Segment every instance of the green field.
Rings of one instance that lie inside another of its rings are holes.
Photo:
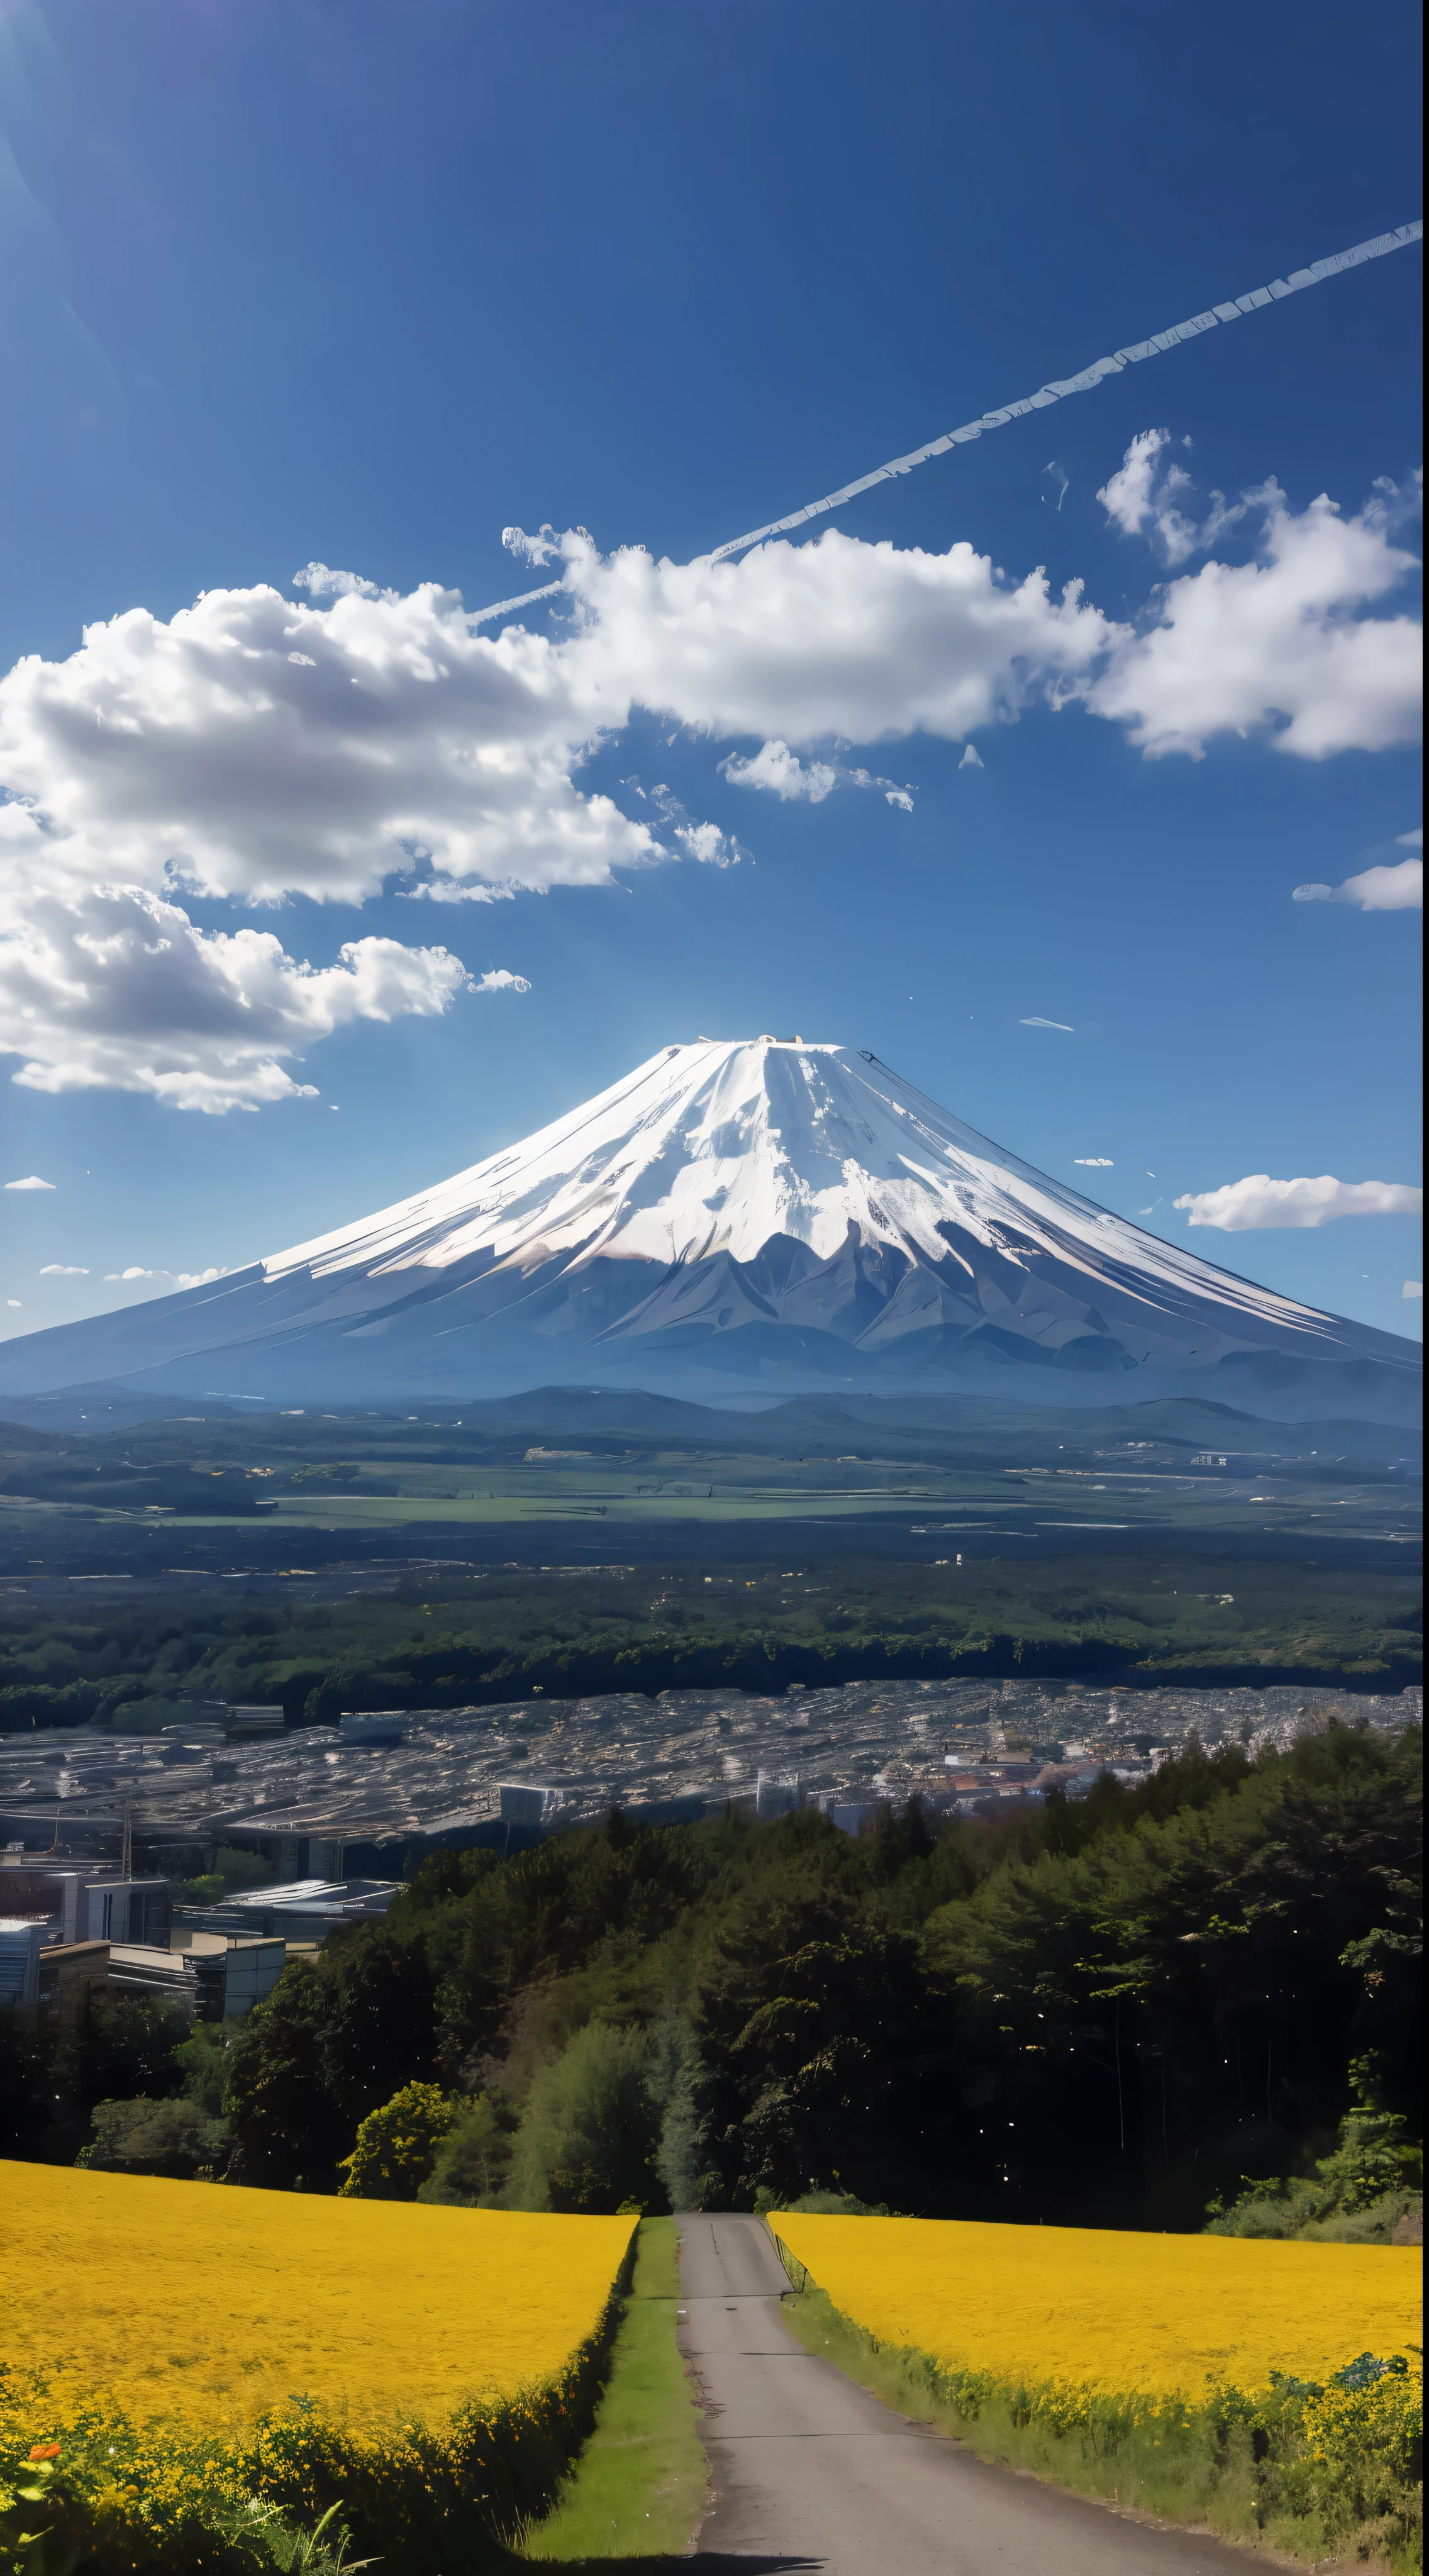
[[[0,1425],[0,1724],[85,1721],[147,1696],[280,1699],[293,1716],[341,1704],[439,1705],[549,1691],[739,1685],[749,1689],[890,1675],[1090,1673],[1221,1682],[1295,1679],[1398,1689],[1419,1674],[1417,1451],[1406,1434],[1346,1422],[1288,1427],[1189,1402],[1035,1416],[967,1402],[865,1405],[806,1399],[754,1415],[646,1399],[547,1393],[449,1420],[233,1414],[66,1431]],[[107,1574],[134,1585],[133,1598],[79,1589]]]

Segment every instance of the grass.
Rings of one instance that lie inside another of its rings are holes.
[[[632,2288],[613,2348],[609,2377],[597,2410],[595,2428],[551,2514],[526,2532],[521,2553],[528,2561],[628,2560],[682,2554],[701,2517],[707,2482],[706,2461],[696,2428],[696,2409],[674,2334],[678,2291],[678,2239],[673,2218],[641,2221]]]
[[[897,2412],[952,2437],[979,2458],[1163,2523],[1210,2529],[1227,2542],[1321,2569],[1352,2565],[1374,2576],[1421,2576],[1422,2532],[1412,2495],[1398,2511],[1366,2515],[1351,2535],[1332,2535],[1319,2511],[1296,2510],[1297,2499],[1276,2495],[1249,2427],[1233,2426],[1217,2441],[1206,2419],[1193,2417],[1179,2426],[1108,2422],[1064,2433],[995,2395],[982,2400],[975,2414],[963,2414],[950,2400],[935,2364],[915,2349],[887,2347],[835,2308],[826,2293],[806,2278],[797,2296],[785,2299],[781,2315],[799,2340]],[[1332,2554],[1338,2536],[1343,2555]]]

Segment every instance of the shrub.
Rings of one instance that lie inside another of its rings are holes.
[[[437,2147],[430,2176],[419,2186],[417,2198],[429,2204],[492,2207],[500,2200],[508,2173],[519,2114],[504,2095],[487,2092],[459,2111]]]
[[[1349,2075],[1355,2103],[1341,2120],[1335,2150],[1316,2163],[1314,2176],[1263,2180],[1243,2176],[1247,2188],[1227,2210],[1219,2196],[1208,2205],[1206,2233],[1227,2236],[1315,2239],[1354,2243],[1390,2243],[1400,2222],[1422,2206],[1422,2152],[1409,2143],[1405,2118],[1383,2111],[1376,2102],[1373,2059],[1362,2056],[1352,2062]]]
[[[660,2199],[657,2158],[661,2118],[648,2081],[645,2043],[640,2035],[595,2022],[574,2035],[559,2059],[539,2070],[532,2084],[514,2144],[506,2198],[512,2208],[610,2214],[629,2201],[645,2208]]]
[[[339,2197],[412,2201],[431,2174],[439,2146],[452,2126],[456,2108],[436,2085],[415,2083],[402,2088],[390,2101],[360,2122],[354,2152],[342,2162],[346,2178],[340,2188]]]
[[[190,2180],[218,2169],[227,2161],[228,2132],[222,2120],[210,2117],[198,2103],[187,2099],[153,2100],[142,2098],[99,2103],[92,2116],[94,2139],[75,2158],[76,2165],[91,2169]]]

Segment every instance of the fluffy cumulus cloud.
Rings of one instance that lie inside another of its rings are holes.
[[[654,846],[649,828],[628,822],[607,798],[580,796],[571,775],[578,752],[601,732],[606,698],[589,658],[515,627],[494,638],[472,633],[456,595],[426,584],[406,598],[347,591],[326,607],[289,602],[271,588],[210,592],[166,624],[140,609],[88,630],[82,649],[61,665],[26,658],[0,684],[0,780],[43,819],[46,865],[54,873],[272,904],[294,894],[358,904],[422,860],[455,890],[605,881],[613,859],[638,860]]]
[[[287,1062],[344,1023],[442,1011],[468,980],[463,965],[444,948],[410,948],[390,938],[367,937],[343,946],[338,964],[317,969],[288,955],[276,934],[245,925],[234,932],[202,932],[179,904],[136,886],[62,881],[54,890],[35,889],[0,941],[0,1004],[8,1045],[23,1058],[14,1079],[27,1088],[54,1094],[103,1087],[142,1092],[181,1107],[218,1111],[273,1102],[313,1087],[297,1084]]]
[[[1169,583],[1158,595],[1152,624],[1120,642],[1084,693],[1093,712],[1126,726],[1132,741],[1153,757],[1180,751],[1199,758],[1214,735],[1265,732],[1276,750],[1315,760],[1351,748],[1378,751],[1419,739],[1421,628],[1407,615],[1359,615],[1399,586],[1415,566],[1415,558],[1393,542],[1386,514],[1377,505],[1347,520],[1326,495],[1296,515],[1273,486],[1263,495],[1264,517],[1256,557],[1239,565],[1213,561]]]
[[[1346,878],[1339,886],[1309,882],[1292,889],[1295,902],[1323,901],[1353,906],[1364,911],[1422,910],[1422,830],[1401,834],[1380,858],[1370,852],[1373,863]],[[1394,849],[1413,851],[1416,855],[1395,859]]]
[[[911,806],[909,786],[844,762],[841,751],[928,734],[955,743],[1031,704],[1078,700],[1150,753],[1201,752],[1215,734],[1268,728],[1278,748],[1309,758],[1409,739],[1414,626],[1384,605],[1409,568],[1385,501],[1347,521],[1324,499],[1299,515],[1261,495],[1262,535],[1253,561],[1212,563],[1156,592],[1145,624],[1115,622],[1071,584],[1055,597],[1040,569],[1011,580],[966,542],[940,553],[824,533],[812,543],[771,543],[734,562],[675,564],[632,549],[604,558],[582,530],[521,541],[530,563],[559,572],[555,616],[485,632],[456,593],[429,582],[404,596],[314,561],[287,598],[271,587],[211,591],[167,622],[137,608],[93,628],[65,662],[26,657],[0,683],[0,1043],[19,1059],[18,1081],[49,1091],[114,1084],[192,1108],[253,1106],[312,1090],[300,1072],[308,1048],[339,1024],[447,1009],[469,979],[447,948],[360,937],[315,969],[240,913],[301,898],[357,906],[392,885],[423,902],[490,903],[518,891],[609,884],[614,872],[678,860],[727,867],[744,855],[735,836],[658,789],[607,796],[584,782],[584,765],[641,710],[728,746],[727,781],[812,806],[847,785]],[[1161,447],[1130,458],[1108,486],[1120,525],[1154,514],[1167,472]],[[204,927],[187,906],[235,906],[225,927]]]
[[[631,548],[606,559],[580,546],[568,556],[566,578],[582,605],[586,649],[596,649],[624,703],[639,703],[708,735],[776,739],[798,751],[836,739],[869,744],[905,738],[918,731],[951,740],[1015,712],[1032,690],[1044,691],[1088,670],[1118,632],[1073,583],[1055,599],[1040,569],[1016,586],[1000,579],[991,561],[962,541],[940,554],[856,540],[832,529],[810,544],[771,543],[736,562],[675,564]]]
[[[1415,1214],[1422,1212],[1422,1189],[1405,1185],[1379,1182],[1347,1183],[1328,1175],[1280,1180],[1261,1173],[1204,1193],[1191,1193],[1175,1198],[1173,1206],[1186,1212],[1191,1226],[1209,1226],[1229,1231],[1317,1227],[1344,1216]]]
[[[720,765],[723,774],[731,784],[771,792],[782,801],[801,800],[816,804],[825,800],[839,784],[840,771],[831,763],[815,761],[802,762],[783,740],[767,740],[753,757],[729,756]]]
[[[483,993],[512,992],[523,994],[532,990],[529,979],[503,968],[489,970],[474,980],[474,990]]]
[[[26,1191],[54,1190],[57,1185],[37,1175],[29,1175],[6,1182],[3,1186],[6,1190]]]
[[[50,1263],[42,1266],[39,1275],[43,1277],[86,1277],[90,1275],[88,1267]]]

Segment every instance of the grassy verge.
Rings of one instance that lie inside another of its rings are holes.
[[[528,2528],[520,2549],[526,2560],[552,2561],[629,2559],[683,2553],[700,2518],[707,2481],[705,2456],[696,2431],[696,2410],[674,2335],[679,2272],[676,2222],[659,2217],[640,2224],[632,2289],[614,2343],[606,2387],[597,2409],[594,2430],[548,2517]]]
[[[1288,2416],[1279,2424],[1237,2419],[1234,2406],[1144,2416],[1113,2399],[1087,2410],[1085,2420],[1060,2428],[1025,2402],[1025,2392],[982,2389],[961,2406],[935,2360],[916,2350],[885,2346],[847,2317],[805,2276],[797,2297],[785,2300],[782,2314],[800,2341],[903,2415],[934,2425],[983,2459],[1168,2523],[1208,2528],[1228,2542],[1291,2562],[1392,2571],[1392,2576],[1418,2576],[1423,2564],[1420,2492],[1398,2479],[1370,2479],[1366,2493],[1353,2493],[1353,2471],[1328,2495],[1313,2463],[1299,2458],[1298,2424]]]

